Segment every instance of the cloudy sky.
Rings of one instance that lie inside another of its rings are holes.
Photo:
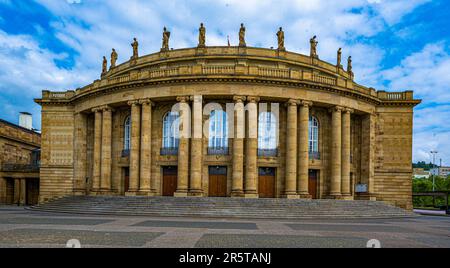
[[[171,48],[195,47],[197,40],[197,30],[200,22],[204,22],[207,28],[207,45],[226,45],[228,34],[232,44],[237,44],[237,33],[241,21],[247,25],[247,45],[262,47],[276,47],[276,29],[282,25],[286,33],[286,49],[307,54],[309,50],[309,39],[313,34],[319,37],[319,54],[322,59],[335,63],[336,48],[343,47],[344,56],[353,55],[356,81],[364,85],[390,91],[414,90],[417,98],[423,99],[423,104],[417,107],[415,115],[414,146],[414,160],[430,161],[430,149],[437,149],[445,164],[450,165],[450,47],[450,7],[447,0],[235,0],[34,0],[0,0],[0,117],[17,124],[19,111],[28,111],[34,113],[34,127],[40,130],[40,107],[33,102],[33,98],[40,97],[42,89],[57,90],[73,89],[90,83],[100,75],[102,55],[109,55],[112,46],[119,52],[119,63],[129,58],[132,52],[130,44],[134,36],[140,41],[140,54],[147,54],[157,51],[160,47],[162,27],[167,26],[172,33]]]

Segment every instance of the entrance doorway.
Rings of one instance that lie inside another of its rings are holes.
[[[39,194],[39,179],[27,179],[26,182],[26,205],[34,205],[38,204]]]
[[[227,167],[221,166],[213,166],[209,167],[209,196],[212,197],[226,197],[227,195]]]
[[[177,182],[178,174],[177,167],[175,166],[165,166],[167,167],[163,167],[163,188],[162,195],[165,196],[173,196],[177,189]]]
[[[13,204],[14,202],[14,185],[15,187],[14,179],[12,178],[7,178],[6,181],[6,204]]]
[[[275,168],[268,168],[261,167],[263,168],[259,168],[259,181],[258,185],[259,195],[260,198],[275,198]]]
[[[318,187],[318,170],[309,170],[309,194],[311,195],[312,199],[317,199],[318,197],[317,189]]]
[[[129,190],[130,174],[129,168],[124,168],[124,194],[128,192]]]

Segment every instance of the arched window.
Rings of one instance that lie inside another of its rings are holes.
[[[208,154],[228,154],[228,123],[227,112],[220,110],[213,110],[210,115],[209,129],[209,133]]]
[[[277,132],[277,120],[275,116],[272,112],[262,112],[259,114],[258,125],[258,156],[276,156],[277,154],[278,141]]]
[[[163,119],[163,132],[162,147],[161,154],[175,154],[178,152],[179,138],[179,112],[171,112],[166,113]]]
[[[309,121],[309,150],[310,158],[315,159],[320,159],[319,148],[319,122],[316,117],[312,116],[310,116]]]
[[[130,145],[131,121],[130,116],[127,116],[124,123],[124,146],[123,150],[126,151],[130,150]]]

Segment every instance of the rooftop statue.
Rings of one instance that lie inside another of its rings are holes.
[[[132,58],[134,59],[138,58],[138,48],[139,44],[136,38],[134,38],[134,41],[131,45],[133,49],[133,54]]]
[[[341,59],[342,61],[342,48],[339,48],[338,52],[337,53],[337,66],[338,68],[342,68]]]
[[[108,73],[107,72],[107,60],[105,56],[103,56],[102,70],[102,74]]]
[[[168,32],[166,27],[164,27],[163,32],[162,48],[161,50],[165,51],[169,50],[169,44],[170,34],[169,30]]]
[[[205,47],[206,41],[206,30],[203,24],[203,23],[200,24],[199,33],[199,40],[198,47]]]
[[[352,70],[352,58],[350,55],[348,58],[347,72],[350,76],[352,80],[354,76],[354,74]]]
[[[239,33],[239,46],[242,47],[246,47],[245,35],[246,29],[247,28],[245,28],[243,23],[241,23],[241,27]]]
[[[314,37],[310,39],[311,50],[310,55],[313,58],[318,58],[317,49],[318,41],[316,40],[317,38],[317,36],[314,36]]]
[[[112,69],[116,67],[116,63],[118,58],[118,55],[115,49],[113,47],[111,55],[111,64],[110,69]]]
[[[284,41],[285,41],[284,32],[282,29],[282,27],[280,27],[278,33],[277,31],[278,43],[278,50],[285,50]]]

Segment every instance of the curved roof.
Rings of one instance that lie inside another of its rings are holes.
[[[352,76],[340,67],[312,57],[292,52],[272,49],[248,47],[214,46],[213,47],[191,48],[162,51],[127,61],[111,69],[91,84],[73,91],[57,92],[43,91],[43,98],[35,101],[39,103],[48,102],[66,103],[85,98],[104,91],[109,91],[125,87],[137,87],[155,84],[212,81],[235,81],[253,83],[285,84],[287,85],[324,89],[349,95],[379,104],[386,103],[413,105],[419,104],[421,100],[414,100],[412,91],[398,92],[384,92],[362,86],[354,82]]]

